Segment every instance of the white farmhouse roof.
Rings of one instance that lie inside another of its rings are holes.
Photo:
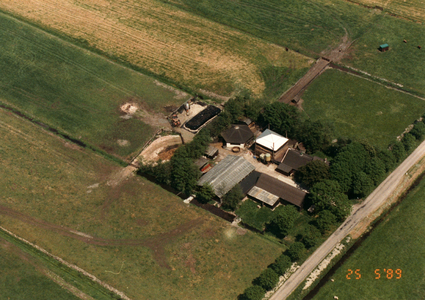
[[[288,140],[288,139],[268,129],[267,129],[256,139],[256,143],[260,145],[273,151],[276,151],[280,149]]]

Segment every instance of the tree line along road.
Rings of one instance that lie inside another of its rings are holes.
[[[425,140],[416,148],[414,152],[407,157],[363,202],[362,205],[352,212],[351,214],[337,230],[304,262],[296,272],[291,275],[288,279],[276,292],[269,300],[284,300],[302,283],[317,266],[333,249],[343,239],[362,221],[384,204],[389,197],[396,189],[408,170],[420,160],[425,154]]]

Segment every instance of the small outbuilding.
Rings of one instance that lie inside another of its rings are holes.
[[[304,200],[306,196],[306,192],[299,189],[266,174],[261,174],[253,188],[248,192],[249,196],[265,204],[269,207],[273,208],[277,206],[280,202],[284,204],[288,203],[296,206],[301,208]]]
[[[223,138],[225,142],[225,147],[228,148],[232,149],[236,147],[240,149],[245,149],[254,138],[254,135],[248,125],[240,124],[236,124],[238,125],[233,125],[228,129],[222,132],[221,135]]]
[[[314,160],[320,160],[324,161],[323,159],[316,156],[313,157],[302,152],[294,149],[288,149],[282,161],[276,169],[276,171],[278,171],[284,174],[285,175],[289,176],[291,175],[301,167]]]
[[[254,166],[242,157],[232,155],[228,155],[207,173],[200,178],[197,184],[201,186],[205,184],[210,184],[216,196],[220,198],[222,197],[251,173],[255,170]]]
[[[389,45],[387,44],[383,44],[379,46],[378,50],[382,52],[385,52],[389,50]]]
[[[205,152],[204,154],[207,158],[212,159],[216,158],[219,152],[220,151],[216,148],[212,146],[208,146],[208,147]]]
[[[269,129],[266,129],[261,135],[257,137],[255,144],[255,155],[259,156],[264,153],[267,154],[267,153],[271,154],[273,161],[279,160],[283,158],[284,152],[284,147],[288,142],[290,140]]]

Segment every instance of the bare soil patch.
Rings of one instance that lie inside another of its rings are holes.
[[[155,162],[160,159],[165,160],[170,159],[173,154],[182,143],[181,137],[178,135],[171,135],[165,136],[159,138],[154,141],[146,148],[142,152],[139,157],[146,161]]]

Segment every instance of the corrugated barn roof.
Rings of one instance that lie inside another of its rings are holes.
[[[243,180],[243,179],[256,169],[254,166],[242,157],[232,155],[228,155],[206,174],[199,179],[198,185],[210,184],[212,187],[216,195],[221,198],[223,196],[233,188],[237,184]]]

